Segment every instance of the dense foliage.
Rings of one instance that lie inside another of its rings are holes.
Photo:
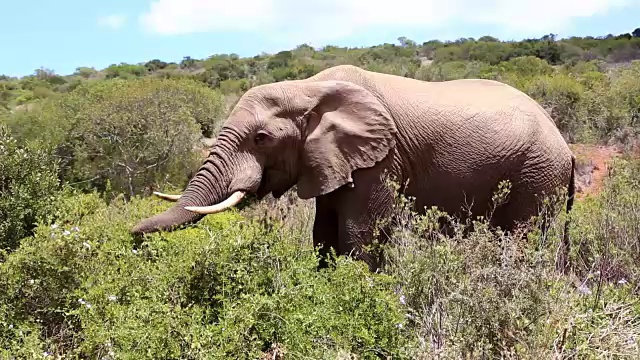
[[[46,102],[32,110],[16,112],[7,122],[16,137],[25,143],[36,142],[51,150],[61,159],[61,177],[81,188],[96,188],[102,191],[109,189],[116,193],[125,192],[129,197],[159,184],[181,186],[187,179],[190,172],[199,165],[200,157],[193,150],[201,136],[212,136],[224,113],[224,100],[220,94],[192,80],[169,80],[149,78],[130,80],[118,79],[83,83],[71,92]]]
[[[640,308],[638,288],[640,273],[640,161],[633,157],[633,145],[640,143],[640,28],[629,35],[560,39],[550,36],[506,43],[488,36],[451,42],[429,41],[420,45],[408,39],[369,48],[306,47],[243,59],[233,54],[169,63],[157,59],[141,64],[114,64],[102,70],[85,67],[64,76],[42,68],[23,78],[0,77],[0,123],[5,125],[0,132],[0,359],[118,359],[447,358],[639,358]],[[571,267],[566,275],[557,272],[554,264],[565,227],[562,211],[545,236],[536,231],[526,238],[504,235],[478,222],[471,233],[456,232],[448,236],[433,232],[439,215],[435,210],[419,217],[407,210],[407,199],[398,199],[387,265],[382,273],[371,274],[363,263],[340,256],[330,268],[318,271],[316,252],[311,245],[312,202],[298,200],[292,192],[278,201],[269,199],[238,210],[210,216],[188,229],[134,239],[127,230],[139,220],[172,205],[146,196],[154,189],[180,189],[199,164],[206,138],[214,137],[226,113],[244,91],[260,83],[305,78],[336,64],[354,64],[367,69],[430,81],[480,77],[505,82],[525,91],[549,111],[569,142],[617,144],[627,153],[613,167],[602,191],[577,202],[571,216]]]
[[[107,207],[95,194],[66,199],[61,205],[66,215],[50,226],[43,226],[0,266],[0,327],[10,330],[0,337],[0,355],[32,359],[41,357],[44,352],[102,359],[257,358],[271,347],[286,343],[286,351],[321,358],[341,351],[360,352],[371,348],[386,354],[398,354],[402,331],[397,325],[406,323],[397,299],[391,290],[392,282],[388,276],[371,275],[363,264],[342,260],[334,271],[317,272],[314,250],[307,246],[301,249],[294,236],[242,223],[242,218],[231,213],[208,218],[202,223],[203,228],[159,236],[139,246],[133,246],[127,232],[132,220],[167,207],[157,201],[137,201],[125,206],[121,201]]]
[[[4,126],[0,126],[0,251],[16,248],[21,238],[28,236],[38,221],[48,218],[57,198],[60,185],[56,176],[57,164],[52,156],[41,148],[31,146],[22,148],[18,146],[16,141]]]

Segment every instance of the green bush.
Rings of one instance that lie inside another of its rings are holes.
[[[612,352],[624,357],[639,356],[640,307],[637,301],[638,264],[640,184],[640,162],[627,160],[617,163],[602,195],[576,203],[572,216],[572,267],[569,276],[555,272],[555,259],[562,235],[565,214],[558,215],[546,237],[536,231],[524,237],[489,230],[483,221],[478,221],[473,232],[466,234],[458,226],[450,237],[435,233],[441,214],[434,210],[420,217],[407,210],[406,202],[398,201],[392,241],[386,248],[387,264],[383,273],[371,274],[363,263],[339,256],[333,267],[317,271],[317,253],[310,245],[308,227],[282,227],[279,222],[254,221],[235,211],[208,216],[198,224],[177,232],[152,234],[143,239],[133,239],[127,230],[138,220],[172,205],[154,198],[136,199],[126,204],[121,197],[107,206],[97,193],[65,196],[57,205],[55,225],[40,224],[33,237],[24,239],[19,249],[0,260],[0,338],[0,356],[12,358],[43,358],[44,353],[65,358],[258,358],[262,357],[357,358],[550,358],[555,356],[598,358]],[[307,212],[292,211],[287,216],[299,216],[300,223],[308,222]],[[262,212],[252,209],[258,219]]]
[[[595,269],[599,270],[599,279],[592,279],[596,281],[616,282],[623,281],[635,284],[640,283],[640,269],[637,265],[640,261],[640,203],[640,162],[632,159],[616,159],[609,170],[615,175],[607,180],[607,185],[599,197],[589,199],[576,205],[581,216],[576,217],[573,238],[580,241],[574,245],[577,267],[576,272],[584,276]]]
[[[489,71],[489,65],[479,62],[451,61],[453,62],[436,63],[432,63],[428,65],[424,65],[417,69],[415,77],[420,80],[429,81],[444,81],[468,78],[475,78],[486,77],[483,75]]]
[[[525,92],[540,103],[550,114],[559,130],[564,134],[568,141],[574,142],[579,132],[584,125],[577,116],[583,96],[584,90],[583,86],[574,79],[565,75],[548,76],[543,76],[537,77],[530,82]]]
[[[146,68],[142,65],[135,65],[122,63],[120,64],[113,64],[105,69],[106,78],[110,79],[115,78],[132,79],[136,77],[144,76],[148,72]]]
[[[640,127],[640,60],[636,60],[631,63],[629,67],[623,68],[613,74],[613,78],[611,90],[613,96],[620,100],[622,103],[622,108],[627,115],[626,118],[622,124],[615,124],[618,126],[627,126]]]
[[[522,78],[530,78],[543,75],[550,75],[554,72],[554,68],[545,60],[532,56],[521,57],[513,58],[508,61],[500,63],[498,67],[502,73],[510,73]]]
[[[2,125],[6,124],[7,121],[11,114],[6,108],[0,105],[0,125]]]
[[[200,136],[213,136],[224,112],[224,100],[221,94],[191,80],[145,78],[134,80],[91,81],[84,83],[71,92],[63,95],[59,100],[49,101],[37,110],[17,114],[8,122],[24,142],[37,141],[44,144],[62,159],[62,169],[64,180],[81,188],[95,188],[116,193],[124,192],[130,196],[165,184],[179,188],[188,180],[187,176],[199,163],[199,155],[193,150]]]
[[[141,243],[132,240],[127,230],[137,219],[165,209],[171,205],[155,199],[135,200],[128,204],[118,200],[106,206],[96,193],[65,198],[59,208],[68,216],[51,226],[42,226],[0,265],[0,326],[10,330],[0,333],[0,355],[40,356],[44,352],[65,357],[158,359],[167,358],[259,358],[261,354],[278,351],[294,357],[333,358],[342,354],[353,354],[366,360],[384,356],[402,357],[408,343],[402,305],[393,291],[395,281],[386,275],[371,274],[363,263],[341,258],[334,268],[318,271],[316,253],[307,242],[277,226],[267,229],[232,212],[209,216],[196,226],[174,233],[154,234]]]
[[[60,186],[57,176],[57,162],[52,156],[41,148],[33,146],[20,147],[5,126],[0,126],[0,251],[15,249],[22,238],[30,235],[33,228],[40,222],[48,219],[56,203]]]

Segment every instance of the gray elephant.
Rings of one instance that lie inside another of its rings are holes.
[[[135,234],[174,229],[235,205],[249,192],[259,199],[270,193],[277,199],[296,184],[299,197],[303,199],[316,198],[316,209],[313,236],[314,245],[324,244],[324,253],[331,247],[339,254],[350,254],[366,262],[373,271],[379,267],[379,260],[363,248],[372,242],[374,221],[391,213],[394,193],[384,182],[383,174],[389,174],[404,186],[401,193],[414,197],[417,211],[433,205],[453,215],[464,217],[471,203],[471,216],[485,215],[500,181],[509,180],[512,186],[508,201],[494,212],[492,223],[508,230],[537,214],[544,194],[550,195],[558,187],[567,187],[569,194],[568,209],[573,201],[575,158],[549,115],[532,99],[521,91],[497,81],[468,79],[440,82],[429,82],[368,71],[348,64],[327,69],[305,80],[287,81],[257,86],[246,92],[234,107],[219,134],[210,154],[181,195],[156,194],[177,203],[170,209],[140,222],[131,231]]]

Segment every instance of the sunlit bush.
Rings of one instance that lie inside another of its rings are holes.
[[[318,271],[316,253],[304,240],[274,223],[271,229],[231,212],[209,216],[196,226],[177,232],[151,235],[141,243],[131,238],[127,229],[138,219],[171,206],[157,199],[136,200],[128,204],[117,200],[107,207],[95,193],[66,198],[59,206],[68,215],[52,225],[38,228],[35,236],[24,241],[20,249],[0,263],[0,325],[4,330],[0,334],[0,356],[19,355],[34,359],[44,354],[106,359],[125,358],[147,359],[170,358],[255,358],[274,352],[320,358],[352,354],[365,359],[375,359],[380,355],[401,357],[410,341],[404,326],[406,321],[399,298],[393,291],[395,281],[387,275],[371,274],[363,263],[341,258],[333,268]]]
[[[36,226],[39,221],[44,221],[49,218],[56,202],[60,184],[57,176],[57,162],[51,155],[41,148],[34,146],[20,147],[5,127],[0,124],[0,252],[4,249],[13,249],[18,246],[20,239],[31,234],[32,229]]]
[[[47,102],[41,109],[20,113],[8,121],[22,141],[39,141],[62,159],[62,177],[79,188],[94,188],[132,195],[144,192],[155,186],[170,186],[179,187],[187,181],[189,173],[196,167],[199,161],[198,154],[193,151],[201,135],[213,136],[224,113],[224,100],[221,94],[191,80],[146,78],[134,80],[111,80],[85,83],[56,101]]]
[[[584,91],[583,87],[574,79],[568,76],[558,74],[554,76],[543,76],[537,77],[529,83],[525,91],[527,93],[541,104],[550,114],[559,129],[570,142],[574,142],[582,124],[577,116],[583,95]]]

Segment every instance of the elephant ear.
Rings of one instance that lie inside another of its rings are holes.
[[[346,81],[322,81],[308,84],[308,89],[304,93],[312,99],[314,104],[307,113],[306,137],[301,157],[302,165],[297,184],[299,198],[306,199],[326,194],[352,181],[352,172],[358,169],[371,167],[377,162],[383,160],[395,143],[396,126],[389,112],[373,94],[362,87]]]

